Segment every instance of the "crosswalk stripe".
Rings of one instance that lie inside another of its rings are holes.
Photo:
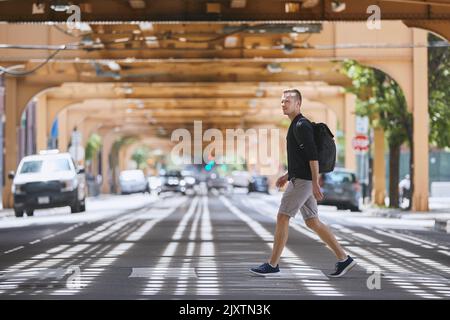
[[[67,271],[74,262],[71,257],[82,252],[86,252],[98,245],[88,244],[79,245],[75,244],[73,246],[69,245],[60,245],[49,249],[44,253],[38,254],[27,260],[18,263],[7,268],[4,272],[25,271],[31,268],[45,268],[50,269],[57,265]],[[81,275],[80,288],[75,289],[71,288],[58,289],[50,293],[52,295],[72,295],[77,293],[95,280],[105,269],[97,266],[111,265],[118,257],[132,247],[126,244],[121,243],[106,252],[102,253],[101,251],[97,252],[102,257],[92,263],[93,268],[83,268]],[[105,222],[95,229],[84,233],[74,239],[75,243],[83,240],[85,241],[98,234],[103,232],[113,225],[119,225],[124,226],[123,222],[131,223],[136,216],[136,212],[130,212],[111,221]],[[9,281],[0,284],[0,293],[4,294],[6,289],[10,291],[17,289],[22,282],[11,283]],[[172,211],[165,213],[168,215],[186,200],[182,199],[171,203]],[[119,228],[115,227],[108,234],[104,233],[103,238],[116,232]],[[166,217],[160,217],[158,222]],[[82,263],[88,264],[89,260]],[[148,210],[148,208],[144,208],[141,210]]]
[[[310,280],[311,272],[297,272],[296,274],[306,289],[315,295],[319,295],[341,296],[344,295],[330,284],[326,285],[328,279],[320,270],[316,270],[310,269],[315,271],[313,278],[320,280],[325,280],[320,288],[314,286],[309,282],[303,280]],[[231,204],[229,200],[223,196],[219,198],[229,210],[248,225],[258,236],[267,241],[267,245],[272,249],[273,235],[268,231],[259,223],[250,217],[235,206]],[[296,266],[291,264],[289,261],[285,261],[284,257],[286,256],[295,257],[298,263],[306,265],[302,259],[287,247],[285,247],[282,259],[286,262],[286,266],[288,270],[296,270]]]

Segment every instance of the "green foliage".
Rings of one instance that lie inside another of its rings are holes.
[[[363,66],[355,61],[349,60],[343,62],[343,71],[352,81],[352,86],[347,88],[346,91],[357,95],[356,110],[357,115],[369,117],[372,126],[384,128],[389,143],[393,145],[399,145],[406,141],[411,141],[412,137],[412,114],[408,112],[406,102],[401,89],[397,83],[386,74],[379,70]]]
[[[149,159],[150,154],[150,150],[147,146],[144,146],[137,148],[134,153],[133,153],[131,158],[136,162],[137,166],[138,169],[142,169],[146,167],[147,163],[148,158]]]
[[[125,136],[118,139],[118,140],[114,142],[112,149],[113,149],[113,152],[118,152],[122,146],[129,145],[133,143],[137,140],[134,136]]]
[[[357,115],[368,116],[371,120],[373,126],[380,126],[386,130],[389,143],[396,143],[404,141],[408,137],[412,140],[412,115],[407,112],[407,106],[400,87],[387,75],[378,70],[362,66],[356,62],[350,60],[343,63],[343,71],[352,81],[352,87],[345,89],[357,96]],[[450,148],[450,50],[447,42],[430,33],[428,39],[430,46],[428,52],[428,71],[430,130],[429,139],[430,143],[440,148]]]
[[[430,126],[430,142],[435,145],[441,148],[450,147],[450,50],[448,46],[435,47],[436,44],[446,44],[438,37],[429,32],[428,41],[431,46],[428,51],[428,66],[429,102]]]
[[[101,147],[102,143],[101,137],[97,134],[92,134],[89,138],[86,145],[85,154],[85,159],[88,160],[92,160],[95,154],[97,154]]]
[[[137,140],[136,137],[132,136],[124,136],[115,141],[112,147],[111,153],[109,161],[110,163],[110,167],[115,168],[118,163],[118,157],[119,151],[122,146],[129,145],[133,143]]]

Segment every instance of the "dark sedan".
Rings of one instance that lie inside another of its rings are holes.
[[[320,183],[324,197],[319,203],[323,205],[331,205],[336,206],[340,209],[349,209],[352,211],[360,211],[359,206],[360,196],[361,198],[360,185],[355,174],[351,171],[343,169],[336,169],[332,172],[321,175]]]
[[[253,192],[258,192],[265,193],[269,194],[269,189],[268,178],[265,176],[252,176],[250,180],[248,187],[248,193]]]
[[[165,173],[161,176],[161,185],[158,190],[158,194],[166,192],[178,192],[183,194],[184,196],[186,193],[186,183],[180,171],[169,171]]]

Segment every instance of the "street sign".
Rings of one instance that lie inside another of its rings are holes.
[[[362,134],[366,135],[369,129],[369,118],[367,117],[363,117],[357,116],[356,119],[356,133],[358,134]]]
[[[75,131],[73,131],[71,137],[71,144],[74,145],[81,145],[82,139],[82,137],[81,132]]]
[[[73,145],[68,150],[72,157],[75,161],[80,161],[84,160],[85,154],[84,148],[81,146],[77,145]]]
[[[356,151],[368,151],[369,147],[369,139],[367,135],[359,134],[354,137],[352,142],[353,148]]]

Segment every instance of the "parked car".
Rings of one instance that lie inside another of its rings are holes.
[[[183,194],[184,196],[186,193],[186,182],[183,178],[181,172],[177,170],[172,170],[174,171],[168,171],[164,173],[161,176],[161,186],[158,191],[158,195],[159,194],[163,192],[179,192]]]
[[[354,172],[344,169],[337,168],[335,171],[321,175],[320,183],[324,197],[318,204],[337,206],[340,209],[349,209],[352,211],[360,211],[359,206],[361,195],[361,188]]]
[[[248,188],[251,176],[249,172],[245,171],[234,171],[231,173],[232,183],[233,187],[239,187]]]
[[[208,190],[216,189],[220,191],[229,192],[231,189],[231,183],[230,185],[231,180],[227,177],[222,176],[216,173],[211,173],[207,179],[207,182],[206,182]]]
[[[122,194],[141,193],[149,192],[149,185],[147,180],[142,170],[125,170],[120,173],[119,179],[120,189]]]
[[[254,175],[250,180],[248,187],[248,193],[253,192],[258,192],[265,193],[269,194],[269,189],[268,178],[265,176]]]
[[[35,208],[36,209],[70,206],[72,213],[82,212],[86,210],[85,204],[86,190],[85,173],[83,168],[78,168],[69,153],[61,153],[57,150],[45,150],[36,155],[25,156],[20,162],[17,169],[17,173],[9,172],[8,178],[13,179],[12,186],[12,192],[14,199],[14,209],[16,217],[23,217],[25,211],[28,216],[33,216]]]

